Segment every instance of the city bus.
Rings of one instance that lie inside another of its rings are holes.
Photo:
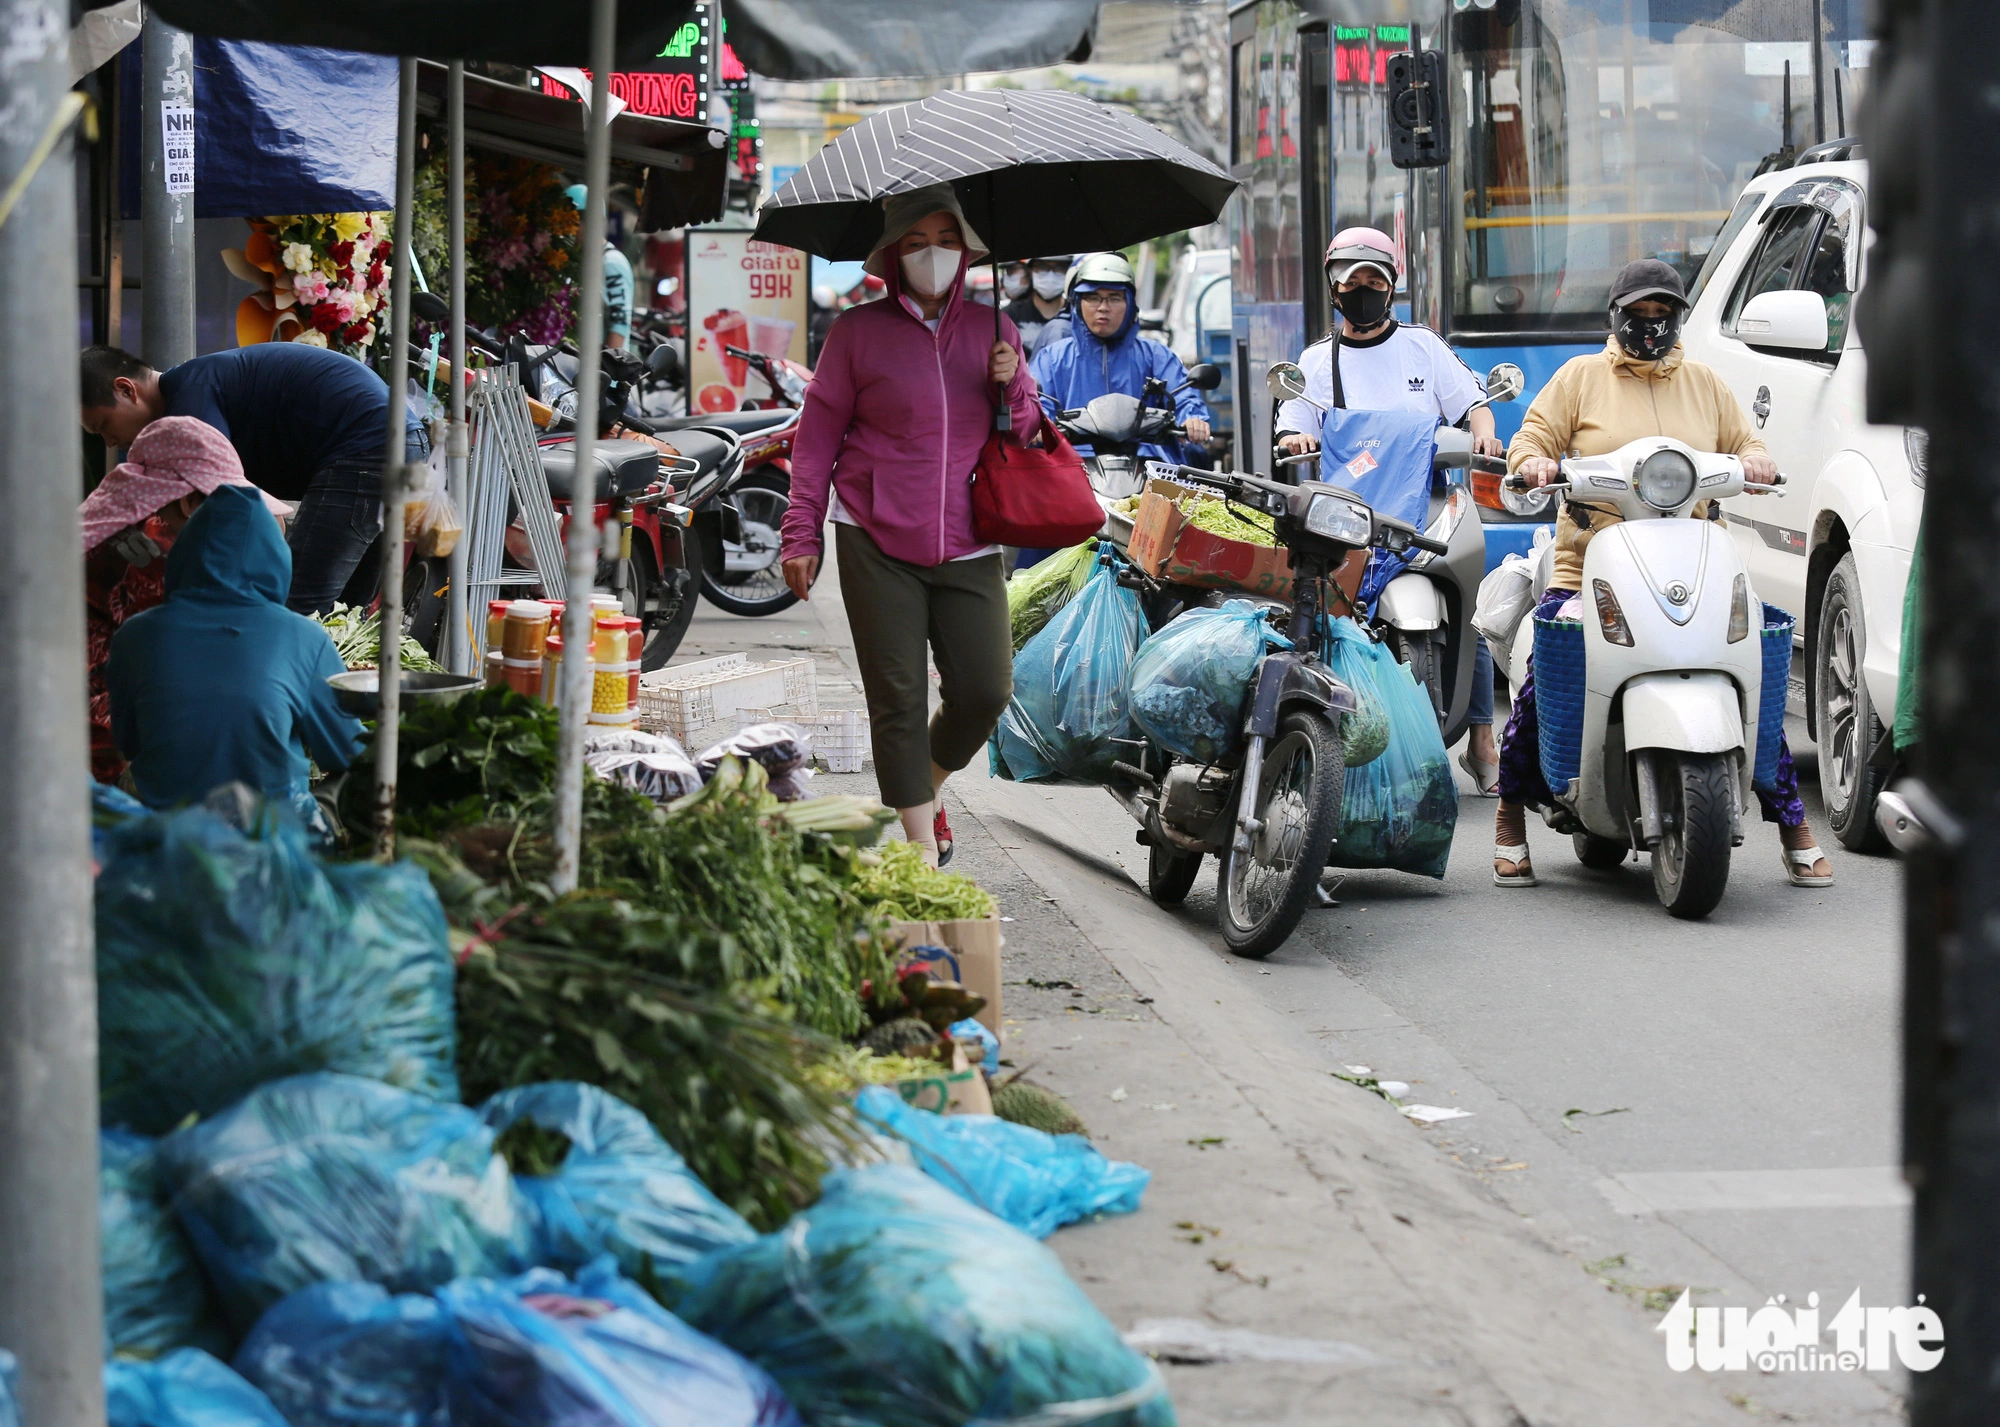
[[[1679,268],[1690,288],[1747,180],[1853,128],[1869,67],[1863,0],[1449,0],[1441,19],[1415,23],[1403,0],[1246,0],[1230,9],[1230,163],[1241,186],[1229,209],[1234,262],[1233,359],[1238,469],[1268,469],[1272,405],[1261,374],[1327,333],[1331,312],[1320,262],[1333,232],[1362,224],[1394,234],[1407,259],[1396,315],[1434,328],[1479,374],[1500,361],[1518,363],[1528,378],[1524,396],[1494,411],[1502,439],[1511,435],[1537,390],[1566,359],[1603,347],[1610,280],[1625,262],[1655,256]],[[1444,51],[1451,140],[1445,167],[1404,171],[1389,163],[1387,113],[1389,57],[1418,48]],[[1487,513],[1489,563],[1525,543],[1552,512]]]

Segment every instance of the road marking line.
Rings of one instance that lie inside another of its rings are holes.
[[[1804,1170],[1714,1171],[1629,1173],[1599,1179],[1595,1185],[1618,1213],[1631,1214],[1725,1210],[1908,1207],[1912,1198],[1897,1166]]]

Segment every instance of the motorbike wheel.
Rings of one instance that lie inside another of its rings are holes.
[[[1155,903],[1163,908],[1177,906],[1184,902],[1201,868],[1204,854],[1155,845],[1149,849],[1148,891]]]
[[[1259,789],[1243,789],[1243,796],[1254,796],[1256,816],[1263,824],[1248,854],[1235,851],[1234,832],[1220,857],[1218,913],[1225,942],[1236,955],[1261,959],[1284,943],[1311,904],[1338,829],[1344,781],[1342,745],[1335,724],[1317,712],[1298,711],[1285,715],[1266,751]]]
[[[1614,870],[1621,866],[1631,851],[1625,844],[1584,832],[1572,833],[1573,847],[1578,860],[1586,868],[1602,871]]]
[[[1875,821],[1875,808],[1886,771],[1869,765],[1869,757],[1884,731],[1871,699],[1860,661],[1866,648],[1864,614],[1859,596],[1858,572],[1852,554],[1846,554],[1831,572],[1824,591],[1814,653],[1815,700],[1823,793],[1832,830],[1843,846],[1856,851],[1876,850],[1885,841]]]
[[[448,605],[449,565],[443,558],[423,557],[409,562],[405,568],[403,596],[404,612],[403,624],[406,635],[416,640],[433,659],[440,658]]]
[[[1687,920],[1703,918],[1720,902],[1728,879],[1731,850],[1732,765],[1726,754],[1681,754],[1670,773],[1660,779],[1664,835],[1652,855],[1652,875],[1657,898],[1671,916]]]
[[[642,671],[649,672],[663,667],[672,659],[686,635],[698,604],[696,584],[690,579],[677,597],[665,584],[665,577],[661,575],[662,586],[657,595],[663,606],[658,613],[647,617],[641,663]],[[654,578],[648,568],[643,576],[650,582]],[[650,562],[635,560],[635,569]]]
[[[701,596],[718,607],[733,614],[754,617],[772,615],[796,605],[798,598],[785,583],[778,553],[778,532],[789,503],[789,477],[778,469],[764,468],[747,475],[732,495],[742,516],[744,544],[732,547],[712,531],[702,537],[704,564],[701,576]],[[733,555],[740,563],[746,558],[758,558],[769,556],[758,568],[730,570],[727,562]]]
[[[1441,641],[1433,631],[1407,632],[1395,629],[1392,633],[1392,651],[1395,658],[1409,668],[1415,681],[1425,689],[1428,698],[1441,723],[1445,716],[1445,703],[1442,682]]]

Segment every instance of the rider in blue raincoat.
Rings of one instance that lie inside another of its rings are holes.
[[[1159,378],[1170,395],[1155,400],[1173,406],[1177,421],[1186,426],[1189,447],[1202,448],[1210,437],[1209,412],[1197,390],[1190,386],[1183,362],[1164,344],[1143,338],[1139,333],[1135,282],[1130,264],[1117,253],[1098,253],[1082,258],[1071,276],[1069,292],[1070,340],[1045,342],[1035,353],[1029,367],[1039,386],[1042,405],[1050,414],[1081,408],[1096,397],[1113,393],[1141,397],[1148,378]],[[1179,463],[1187,460],[1178,441],[1165,444],[1145,443],[1139,449],[1139,458]],[[1090,455],[1089,447],[1078,446],[1079,454]]]

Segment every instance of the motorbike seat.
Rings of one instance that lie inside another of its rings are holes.
[[[596,468],[595,503],[609,501],[613,495],[628,496],[642,492],[660,477],[660,455],[652,445],[621,439],[597,441],[593,448],[593,463]],[[551,496],[556,501],[572,500],[575,482],[575,451],[573,441],[557,445],[540,447],[540,453]]]
[[[657,433],[680,432],[699,427],[712,427],[729,430],[740,435],[751,435],[775,428],[792,420],[797,413],[790,407],[720,413],[704,413],[674,418],[648,419]]]
[[[696,462],[699,467],[693,475],[675,474],[674,481],[675,488],[682,492],[717,469],[737,448],[734,443],[712,433],[692,428],[685,428],[662,434],[663,438],[683,456]]]

